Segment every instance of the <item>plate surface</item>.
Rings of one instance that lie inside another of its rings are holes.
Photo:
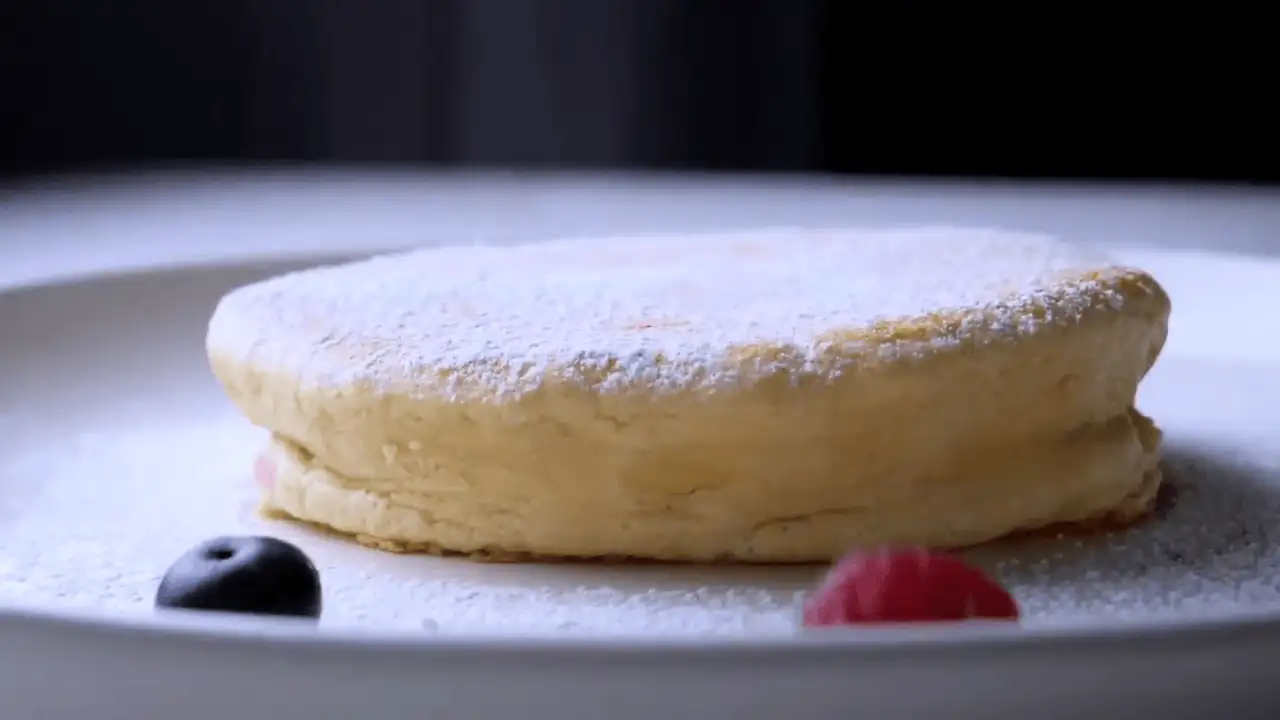
[[[1167,472],[1178,499],[1157,521],[1114,537],[1018,544],[973,554],[1012,587],[1029,616],[1024,630],[976,627],[952,631],[795,635],[795,604],[820,571],[810,568],[779,569],[472,565],[464,561],[382,554],[256,515],[249,471],[264,434],[239,418],[208,374],[203,352],[204,325],[219,295],[231,288],[278,272],[331,259],[316,252],[368,252],[397,242],[308,243],[302,233],[272,254],[307,258],[270,261],[241,244],[196,246],[191,267],[47,280],[95,267],[58,268],[28,250],[26,285],[0,294],[0,601],[0,690],[10,708],[68,712],[112,698],[107,716],[332,717],[410,709],[485,717],[519,706],[527,717],[832,717],[860,711],[905,718],[971,710],[989,715],[1055,707],[1078,712],[1183,712],[1191,708],[1258,707],[1280,662],[1280,432],[1273,420],[1280,383],[1279,260],[1132,244],[1112,251],[1157,276],[1175,300],[1169,344],[1138,400],[1169,434]],[[149,603],[166,566],[190,545],[212,536],[246,532],[272,534],[297,542],[315,558],[324,578],[326,614],[319,634],[285,623],[155,616]],[[993,190],[963,206],[991,211],[982,224],[1040,228],[1077,217],[1064,211],[1021,223],[1000,213],[1011,194]],[[773,199],[781,207],[770,224],[791,223],[782,189],[727,187],[705,193],[744,207]],[[831,200],[826,214],[812,212],[825,189],[810,189],[808,224],[882,222]],[[76,223],[65,198],[51,216],[0,214],[5,240],[20,223]],[[183,256],[145,255],[145,242],[130,234],[135,260],[100,262],[96,268],[182,264]],[[217,207],[207,188],[165,218],[171,229]],[[155,201],[150,189],[115,209],[148,237],[158,232],[137,203]],[[1223,215],[1255,230],[1277,217]],[[539,236],[508,229],[490,238],[503,242]],[[911,221],[910,202],[896,206],[893,222]],[[308,185],[283,184],[297,204]]]

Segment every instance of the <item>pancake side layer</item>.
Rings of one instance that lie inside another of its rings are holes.
[[[910,480],[911,493],[871,507],[862,494],[865,484],[851,483],[809,512],[781,511],[768,495],[741,485],[671,496],[665,507],[656,508],[647,496],[633,499],[631,513],[590,514],[530,496],[515,504],[510,497],[484,498],[428,489],[436,484],[409,480],[353,481],[316,464],[314,457],[291,442],[274,437],[262,454],[276,469],[272,484],[263,488],[262,509],[266,514],[306,521],[351,536],[364,545],[390,551],[468,556],[481,561],[508,562],[578,559],[785,563],[829,560],[856,546],[923,545],[939,548],[963,548],[1046,527],[1057,531],[1119,529],[1141,520],[1151,508],[1162,480],[1158,463],[1161,434],[1149,420],[1133,410],[1103,423],[1079,428],[1058,440],[1001,452],[974,453],[944,471]],[[474,509],[487,506],[503,511],[479,515]],[[1116,482],[1117,475],[1137,480],[1131,483]]]

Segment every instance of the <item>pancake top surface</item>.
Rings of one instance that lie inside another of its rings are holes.
[[[430,395],[504,397],[529,391],[554,378],[599,391],[716,388],[783,371],[832,377],[869,354],[886,359],[1027,336],[1051,324],[1068,323],[1100,305],[1119,311],[1132,293],[1157,294],[1160,289],[1141,273],[1115,268],[1093,252],[1037,234],[941,228],[888,230],[770,230],[707,235],[568,240],[520,246],[477,246],[433,248],[289,274],[235,290],[222,300],[209,326],[209,350],[269,371],[296,374],[303,385],[368,387],[377,392],[424,392]]]

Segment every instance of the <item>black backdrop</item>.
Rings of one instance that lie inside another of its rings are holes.
[[[1164,5],[1002,5],[799,0],[0,0],[0,126],[6,149],[0,169],[11,175],[104,165],[201,161],[228,163],[260,160],[508,166],[608,166],[922,174],[1189,177],[1276,180],[1278,172],[1270,87],[1274,52],[1251,40],[1269,25],[1259,19],[1223,13],[1210,19],[1202,6],[1186,18]]]

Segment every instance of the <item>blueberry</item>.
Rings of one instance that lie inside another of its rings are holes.
[[[190,549],[171,565],[157,588],[155,607],[313,618],[320,618],[322,603],[319,573],[305,553],[292,544],[271,537],[221,537],[206,541]]]

